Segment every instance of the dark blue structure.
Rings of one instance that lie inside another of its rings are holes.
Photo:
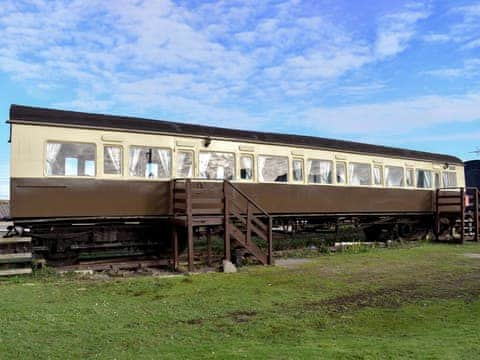
[[[480,190],[480,160],[472,160],[470,161],[466,161],[465,164],[465,168],[466,186],[469,187],[476,187]]]

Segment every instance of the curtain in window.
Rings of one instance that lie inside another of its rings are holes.
[[[208,174],[209,164],[210,160],[212,156],[212,153],[202,152],[199,155],[199,174],[201,178],[209,178]]]
[[[139,163],[141,152],[142,154],[142,149],[137,147],[138,148],[130,148],[130,166],[129,170],[130,176],[142,176],[141,174],[137,174],[136,170]]]
[[[262,156],[261,156],[259,157],[258,158],[258,166],[259,170],[258,177],[260,182],[264,182],[265,181],[264,174],[265,166],[266,162],[266,158]]]
[[[53,175],[53,166],[56,161],[57,156],[60,150],[62,145],[61,144],[53,143],[47,143],[47,150],[46,159],[47,165],[47,175]]]
[[[105,148],[113,166],[116,174],[120,174],[121,170],[121,149],[118,147],[107,146],[109,147],[105,147]]]
[[[420,188],[431,188],[432,186],[432,175],[431,171],[425,170],[417,170],[417,187]]]
[[[371,167],[369,164],[353,163],[349,163],[349,174],[350,184],[355,185],[371,185]]]
[[[382,176],[381,172],[382,168],[378,166],[375,166],[373,169],[374,180],[374,184],[377,185],[381,185],[382,183]]]
[[[345,163],[337,163],[336,168],[337,183],[341,184],[345,184],[346,182],[346,172]]]
[[[159,172],[159,177],[170,177],[171,175],[171,153],[169,150],[163,149],[156,149],[158,154],[159,159],[160,161],[161,169]]]
[[[454,172],[443,172],[443,186],[453,188],[451,187],[456,187],[457,185],[456,173]]]
[[[404,171],[402,167],[396,167],[388,166],[386,167],[385,168],[385,183],[387,187],[400,187],[404,185]]]
[[[240,170],[241,172],[241,179],[247,180],[251,180],[253,176],[253,170],[252,172],[253,164],[252,157],[250,156],[243,156],[240,158],[241,166]]]
[[[182,177],[192,177],[193,175],[193,155],[191,152],[181,151],[182,152],[178,152],[177,169],[177,176]]]
[[[310,183],[328,184],[332,183],[332,161],[312,160],[308,160],[307,165],[310,171],[308,173],[308,179]]]

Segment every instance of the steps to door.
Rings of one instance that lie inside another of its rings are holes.
[[[9,236],[9,227],[13,226],[13,223],[7,222],[0,222],[0,276],[8,276],[13,275],[28,274],[32,272],[32,258],[31,237]]]

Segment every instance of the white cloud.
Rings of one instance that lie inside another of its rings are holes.
[[[480,75],[480,59],[475,58],[473,59],[469,59],[465,60],[463,66],[459,67],[443,68],[430,70],[423,72],[424,74],[434,76],[448,78],[471,77],[475,76]]]
[[[375,47],[375,55],[380,58],[392,56],[404,51],[415,34],[415,28],[418,22],[428,17],[430,13],[422,6],[417,6],[413,7],[410,7],[406,10],[401,12],[388,15],[383,18],[380,24],[378,31],[377,39]]]
[[[339,133],[364,134],[388,132],[390,134],[396,134],[407,133],[417,129],[450,122],[465,122],[480,119],[480,93],[473,93],[468,95],[457,96],[425,96],[417,98],[379,103],[342,106],[333,108],[320,107],[306,110],[302,117],[310,127],[315,130],[328,129],[329,132]]]

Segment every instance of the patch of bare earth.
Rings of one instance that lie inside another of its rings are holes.
[[[441,299],[462,299],[467,303],[480,299],[480,271],[476,271],[447,278],[445,277],[439,277],[428,283],[415,282],[405,283],[394,286],[370,290],[360,291],[347,295],[343,295],[319,301],[303,303],[303,308],[312,310],[321,309],[331,312],[343,312],[365,308],[369,307],[374,308],[397,308],[403,305],[420,301],[436,300]]]

